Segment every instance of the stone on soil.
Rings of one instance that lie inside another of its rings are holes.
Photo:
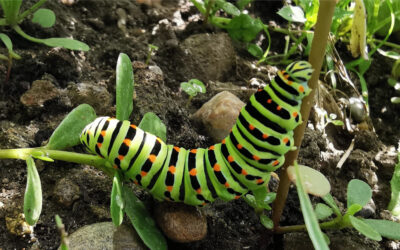
[[[85,249],[95,249],[112,250],[129,249],[142,250],[146,249],[140,238],[131,226],[124,225],[124,224],[119,227],[115,227],[112,222],[104,222],[100,223],[97,223],[85,226],[79,229],[70,235],[68,237],[70,250]]]
[[[53,193],[54,197],[57,202],[58,203],[66,207],[70,207],[73,203],[75,200],[79,199],[80,195],[80,187],[70,180],[66,178],[61,178],[63,179],[58,180],[55,186]]]
[[[191,242],[198,241],[202,239],[206,236],[207,232],[207,222],[206,217],[199,212],[196,207],[190,206],[183,204],[179,204],[168,202],[164,202],[157,205],[155,212],[156,220],[159,226],[167,237],[177,242],[186,243]]]
[[[218,142],[225,138],[229,133],[233,125],[234,125],[242,107],[246,104],[241,101],[241,100],[231,93],[227,91],[223,91],[215,96],[201,107],[193,116],[193,119],[202,123],[206,129],[208,135],[212,138],[214,142]]]
[[[26,106],[29,107],[43,107],[43,104],[47,101],[51,100],[59,96],[59,91],[55,86],[54,84],[47,80],[37,80],[32,83],[31,89],[30,89],[23,94],[20,98],[21,103]]]

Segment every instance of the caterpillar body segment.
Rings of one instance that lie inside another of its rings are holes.
[[[237,120],[230,133],[223,141],[207,148],[187,149],[165,144],[161,139],[140,129],[127,121],[121,121],[108,117],[100,117],[85,127],[81,135],[81,142],[89,151],[106,159],[108,167],[112,167],[121,171],[125,177],[131,180],[136,184],[148,189],[156,199],[183,202],[190,205],[202,206],[213,201],[218,198],[225,200],[237,199],[250,190],[255,190],[269,181],[271,171],[274,171],[284,163],[284,154],[293,148],[293,129],[301,123],[300,108],[302,98],[310,93],[307,83],[311,76],[312,71],[310,63],[303,61],[291,63],[285,70],[280,71],[271,83],[256,92],[242,109]]]

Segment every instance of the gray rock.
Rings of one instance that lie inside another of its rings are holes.
[[[60,204],[66,207],[70,207],[73,203],[75,200],[79,199],[80,195],[80,187],[70,180],[66,178],[61,178],[63,179],[58,180],[55,186],[53,193],[55,200]]]
[[[111,94],[107,91],[106,87],[88,83],[80,83],[76,84],[69,84],[67,88],[67,95],[71,101],[73,106],[77,106],[83,103],[86,103],[92,106],[95,110],[97,114],[107,114],[112,105],[112,101],[113,99]]]
[[[26,106],[29,107],[43,107],[43,104],[47,101],[51,100],[59,96],[60,92],[55,86],[53,83],[47,80],[37,80],[32,83],[31,89],[30,89],[23,94],[20,98],[21,103]]]
[[[207,232],[207,222],[206,217],[199,212],[196,207],[186,205],[181,203],[164,202],[158,204],[155,210],[156,220],[158,224],[166,236],[172,240],[183,243],[198,241],[202,239],[206,236]]]
[[[124,225],[124,224],[119,227],[115,227],[112,222],[104,222],[100,223],[97,223],[85,226],[79,229],[73,233],[68,237],[69,245],[69,250],[92,249],[114,250],[127,249],[133,249],[137,250],[146,249],[140,238],[134,230],[129,226]]]
[[[217,34],[197,34],[189,37],[179,46],[182,53],[182,58],[179,58],[182,69],[181,71],[183,75],[188,79],[194,78],[199,79],[204,82],[211,80],[225,80],[229,72],[234,68],[236,60],[235,57],[235,52],[230,37],[225,33],[221,33]]]
[[[197,121],[202,123],[206,129],[208,134],[212,137],[215,142],[218,142],[225,138],[229,133],[233,125],[234,125],[242,107],[246,104],[241,101],[241,100],[231,93],[227,91],[223,91],[215,96],[201,107],[193,116],[193,119]]]

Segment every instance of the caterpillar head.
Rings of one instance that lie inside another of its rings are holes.
[[[306,61],[297,61],[288,65],[285,71],[289,76],[289,80],[291,80],[296,83],[293,86],[299,94],[299,99],[303,98],[308,95],[311,91],[311,90],[308,86],[308,81],[311,77],[313,70],[310,63]]]

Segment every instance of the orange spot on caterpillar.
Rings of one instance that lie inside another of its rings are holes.
[[[244,147],[240,144],[236,144],[238,145],[236,146],[239,150],[243,148]]]
[[[137,180],[134,180],[134,184],[136,185],[140,185],[139,184]]]
[[[200,205],[204,206],[208,203],[204,202]]]
[[[197,149],[191,149],[190,152],[196,154],[197,153]]]
[[[102,143],[97,143],[98,148],[100,148],[102,145]]]
[[[250,130],[254,130],[256,128],[251,124],[249,124],[249,128]]]
[[[220,142],[223,144],[227,143],[226,142],[226,140],[224,139]]]
[[[151,154],[148,158],[151,163],[154,163],[155,162],[157,157],[155,156],[157,155]]]
[[[131,143],[131,140],[129,139],[124,139],[123,142],[125,145],[129,147]]]
[[[239,199],[240,197],[241,196],[237,195],[233,198],[235,199]]]
[[[176,169],[174,165],[170,165],[172,166],[169,166],[169,172],[173,174],[175,173]]]
[[[273,162],[272,165],[275,166],[279,164],[279,161],[277,160]]]
[[[293,117],[297,117],[298,115],[298,113],[297,112],[293,112],[292,116],[293,114]]]
[[[229,163],[232,163],[234,160],[233,156],[229,155],[227,158]]]
[[[141,176],[143,177],[147,175],[147,172],[143,171],[141,171]]]
[[[174,186],[166,186],[166,190],[170,192],[172,191],[173,187]]]
[[[257,182],[259,184],[263,183],[264,181],[261,179],[257,179],[256,183]]]
[[[133,124],[131,124],[130,127],[134,129],[137,129],[137,126]]]
[[[105,137],[106,133],[105,129],[104,131],[103,129],[100,134],[101,134],[101,136]]]
[[[289,141],[289,138],[284,138],[283,141],[285,144]]]
[[[259,88],[257,91],[260,92],[264,89]]]
[[[213,167],[213,170],[217,172],[222,171],[220,169],[220,165],[217,163],[215,163]]]
[[[231,187],[229,186],[231,185],[227,182],[225,182],[224,186],[227,188]]]
[[[279,111],[283,108],[282,107],[278,105],[276,109]]]
[[[267,102],[269,104],[273,103],[272,102],[272,99],[268,99]]]
[[[122,155],[118,155],[118,158],[121,162],[124,158],[124,156]]]
[[[191,176],[196,176],[197,175],[197,171],[194,167],[193,169],[191,169],[189,173],[190,173]]]
[[[215,146],[213,145],[208,148],[210,150],[214,150],[215,148]]]
[[[176,146],[174,146],[173,149],[178,152],[180,152],[180,148]]]
[[[195,191],[199,194],[202,192],[201,188],[199,188]]]
[[[268,135],[267,134],[263,134],[262,137],[263,139],[267,139],[268,137]]]
[[[114,170],[115,169],[118,169],[118,166],[117,165],[113,165]]]
[[[287,83],[288,85],[292,85],[293,83],[293,81],[288,80]]]
[[[247,175],[248,174],[246,170],[242,169],[241,174],[243,175]]]
[[[304,87],[303,86],[299,86],[299,88],[298,89],[300,93],[303,93],[304,91]]]
[[[253,155],[253,159],[257,161],[260,160],[260,157],[256,156],[258,155]]]

